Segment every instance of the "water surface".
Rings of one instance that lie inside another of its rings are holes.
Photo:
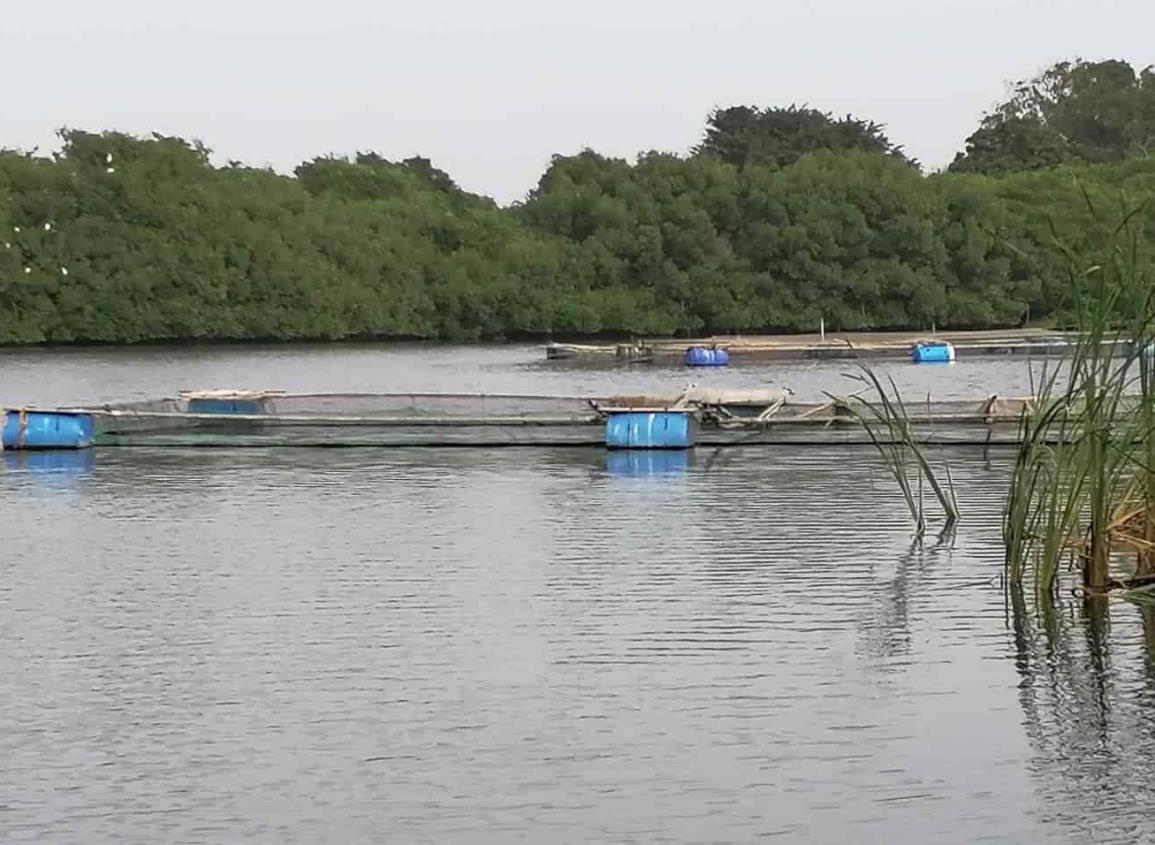
[[[859,373],[854,361],[738,362],[725,369],[688,368],[676,363],[608,365],[545,361],[543,346],[525,345],[342,344],[302,345],[0,350],[0,402],[12,405],[78,405],[172,396],[179,390],[213,388],[278,389],[294,392],[469,392],[589,396],[652,391],[675,393],[692,383],[722,387],[789,387],[801,401],[825,400],[825,391],[844,395],[862,387],[845,375]],[[1029,358],[1016,356],[965,358],[950,365],[915,365],[903,360],[870,361],[883,379],[892,376],[908,397],[947,399],[1030,395]],[[1034,359],[1036,371],[1047,360],[1051,359]]]
[[[964,516],[956,534],[913,544],[899,496],[870,450],[768,448],[639,455],[581,448],[512,450],[108,449],[76,454],[4,454],[0,460],[0,678],[0,840],[71,842],[744,842],[756,840],[892,842],[1135,842],[1155,839],[1149,760],[1155,755],[1155,622],[1123,603],[1090,620],[1068,604],[1051,620],[1009,613],[999,584],[1001,505],[1009,458],[959,448],[950,457]],[[156,361],[145,352],[10,353],[3,386],[48,402],[83,389],[96,401],[249,378],[292,389],[411,389],[428,388],[574,392],[633,379],[632,370],[550,370],[518,348],[486,351],[177,350]],[[988,364],[961,362],[945,374],[966,383]],[[685,376],[672,368],[647,372],[657,383]]]

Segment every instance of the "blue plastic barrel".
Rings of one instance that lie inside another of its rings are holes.
[[[911,355],[913,363],[945,363],[955,360],[955,350],[952,344],[945,342],[928,342],[917,344],[912,351]]]
[[[91,416],[86,414],[29,411],[25,412],[10,410],[4,412],[4,423],[0,433],[0,441],[5,449],[76,449],[91,446],[94,435],[94,424]]]
[[[236,415],[259,415],[264,413],[263,403],[258,399],[206,398],[192,398],[188,400],[187,409],[189,413]]]
[[[606,446],[612,449],[687,449],[693,445],[694,432],[690,414],[685,412],[621,412],[611,414],[606,421]]]
[[[723,367],[728,365],[729,359],[728,351],[724,349],[693,346],[687,349],[684,360],[687,366],[700,367]]]

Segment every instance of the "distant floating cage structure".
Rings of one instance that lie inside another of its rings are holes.
[[[912,358],[919,346],[946,342],[962,357],[1019,355],[1024,356],[1066,356],[1075,350],[1077,336],[1040,329],[1012,329],[946,332],[939,337],[926,337],[914,332],[856,332],[818,335],[732,336],[685,339],[668,338],[637,340],[629,344],[551,343],[545,347],[545,358],[552,361],[625,362],[643,361],[664,362],[686,361],[695,349],[725,348],[728,358],[741,361]],[[1103,344],[1118,348],[1120,354],[1130,347],[1127,341],[1106,340]]]
[[[171,398],[101,406],[25,412],[86,421],[92,437],[71,446],[383,446],[478,446],[574,445],[631,448],[688,448],[692,446],[869,444],[871,439],[861,422],[859,398],[833,398],[824,402],[796,402],[789,389],[719,390],[694,388],[676,394],[591,397],[490,394],[410,393],[291,394],[272,390],[185,391]],[[906,423],[916,442],[947,444],[1012,444],[1018,442],[1022,417],[1034,410],[1031,399],[990,396],[984,399],[909,403]]]

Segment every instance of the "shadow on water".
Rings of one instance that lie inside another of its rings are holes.
[[[1155,753],[1155,608],[1110,605],[1105,597],[1065,602],[1047,598],[1034,610],[1020,588],[1007,591],[1019,678],[1018,695],[1031,752],[1030,771],[1041,793],[1047,798],[1048,816],[1064,828],[1083,832],[1089,841],[1144,841],[1151,829],[1136,827],[1135,808],[1155,803],[1155,785],[1150,776],[1150,761]],[[1140,625],[1132,627],[1120,618],[1112,631],[1111,610],[1120,616],[1138,614]],[[1142,632],[1137,638],[1126,635],[1137,628]]]

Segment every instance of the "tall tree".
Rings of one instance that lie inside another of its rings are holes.
[[[785,108],[758,108],[747,106],[736,106],[715,110],[708,116],[705,138],[694,150],[697,155],[715,155],[728,163],[740,166],[755,165],[788,166],[806,154],[818,151],[853,151],[876,152],[907,160],[900,146],[894,144],[884,135],[884,125],[858,119],[850,115],[840,119],[820,110],[792,105]]]
[[[1009,99],[984,116],[978,129],[966,141],[966,150],[958,155],[950,168],[958,172],[997,172],[1039,169],[1070,161],[1102,163],[1149,155],[1155,148],[1155,69],[1149,67],[1137,72],[1126,61],[1114,60],[1095,62],[1078,61],[1057,63],[1033,79],[1015,82]]]

